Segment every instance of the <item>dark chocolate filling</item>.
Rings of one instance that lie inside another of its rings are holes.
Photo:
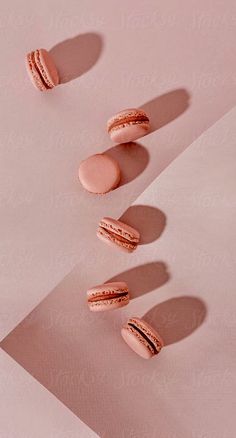
[[[147,336],[142,330],[138,328],[135,324],[131,323],[128,322],[129,327],[130,326],[138,332],[148,343],[152,348],[154,350],[154,354],[158,354],[159,351],[157,349],[155,345]]]

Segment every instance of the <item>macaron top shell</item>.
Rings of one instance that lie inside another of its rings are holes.
[[[121,174],[119,166],[117,162],[111,157],[105,154],[96,154],[92,156],[81,162],[79,169],[79,179],[81,183],[85,189],[92,193],[100,194],[104,194],[117,187],[119,183]]]

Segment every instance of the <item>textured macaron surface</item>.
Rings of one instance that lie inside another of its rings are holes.
[[[119,166],[117,162],[111,157],[105,154],[96,154],[91,156],[85,160],[80,164],[79,171],[79,179],[81,183],[85,189],[92,193],[101,194],[107,193],[117,187],[119,183],[121,174]]]
[[[157,332],[148,324],[144,320],[134,317],[136,318],[130,318],[127,323],[123,327],[121,333],[125,341],[136,353],[145,358],[148,358],[158,354],[163,346],[163,342]]]
[[[122,307],[129,303],[129,292],[127,284],[124,282],[112,282],[93,287],[87,291],[87,297],[88,303],[90,310],[97,311],[107,310]]]
[[[97,236],[102,239],[109,242],[119,246],[128,251],[132,251],[136,248],[138,243],[140,239],[140,235],[138,231],[132,227],[118,220],[109,217],[105,217],[99,222],[99,226],[97,232]]]

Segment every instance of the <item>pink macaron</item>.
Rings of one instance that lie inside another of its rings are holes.
[[[143,358],[148,359],[158,354],[163,346],[164,345],[162,340],[158,333],[147,323],[142,319],[135,317],[129,319],[127,323],[123,326],[121,330],[121,334],[124,340],[131,349],[136,353]]]
[[[110,136],[111,140],[117,143],[125,143],[134,141],[142,137],[147,134],[150,130],[150,125],[149,118],[143,109],[127,109],[118,113],[114,116],[109,119],[107,123],[107,130]]]
[[[100,222],[97,231],[97,237],[106,243],[119,248],[127,252],[131,252],[135,250],[140,240],[140,235],[138,231],[132,227],[118,220],[108,217],[104,217]]]
[[[96,286],[92,288],[87,291],[87,298],[89,309],[92,311],[102,311],[120,308],[128,304],[129,302],[129,292],[128,287],[126,283],[121,281],[122,282],[111,282]]]
[[[110,156],[103,154],[96,154],[91,156],[85,160],[80,163],[78,176],[81,183],[86,190],[92,193],[99,194],[104,194],[116,188],[120,181],[121,175],[120,168],[116,160]]]
[[[26,65],[27,71],[32,82],[35,87],[41,91],[45,91],[53,88],[59,84],[59,78],[57,69],[51,56],[47,50],[43,49],[38,49],[27,54],[26,59]]]

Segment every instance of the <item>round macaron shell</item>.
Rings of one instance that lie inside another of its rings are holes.
[[[138,337],[136,336],[130,331],[126,328],[124,326],[121,330],[121,334],[123,338],[126,343],[134,352],[140,356],[145,359],[150,359],[153,355],[146,345],[140,341]]]
[[[39,49],[39,55],[40,61],[47,77],[52,86],[55,86],[59,84],[59,77],[57,69],[53,60],[52,57],[47,50],[43,49]]]
[[[111,157],[105,154],[97,154],[88,158],[81,163],[79,169],[79,179],[84,188],[88,191],[92,193],[99,194],[104,194],[112,190],[117,187],[120,181],[120,177],[121,175],[119,166],[117,162]]]

